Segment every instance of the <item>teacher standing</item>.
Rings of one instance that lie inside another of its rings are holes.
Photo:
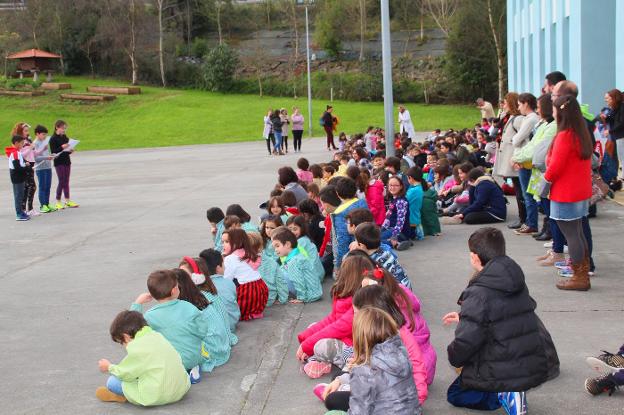
[[[399,126],[399,130],[401,134],[406,133],[410,139],[415,139],[415,132],[414,128],[409,111],[403,106],[399,106],[399,113],[398,118]]]
[[[321,120],[322,120],[322,124],[326,134],[327,143],[327,147],[328,151],[337,150],[337,148],[334,143],[334,137],[333,133],[334,127],[334,118],[332,114],[333,110],[333,106],[327,105],[326,110],[323,114]]]
[[[295,152],[301,152],[301,144],[304,126],[304,117],[302,116],[298,107],[293,107],[293,115],[291,116],[293,139],[293,143]]]

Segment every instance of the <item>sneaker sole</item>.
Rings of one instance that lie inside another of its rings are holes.
[[[597,372],[602,374],[615,373],[623,369],[614,367],[609,365],[601,360],[594,357],[588,357],[585,362],[593,369]]]

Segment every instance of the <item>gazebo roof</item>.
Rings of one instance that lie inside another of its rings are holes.
[[[37,58],[42,58],[59,59],[62,57],[56,54],[44,51],[37,49],[29,49],[23,51],[12,54],[6,57],[9,59]]]

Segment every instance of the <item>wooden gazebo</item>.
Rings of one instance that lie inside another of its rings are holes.
[[[25,73],[32,73],[34,81],[38,81],[38,75],[41,71],[47,73],[48,81],[51,81],[51,75],[55,67],[56,67],[55,62],[63,57],[60,55],[37,49],[29,49],[9,55],[6,59],[18,60],[18,72],[21,79]]]

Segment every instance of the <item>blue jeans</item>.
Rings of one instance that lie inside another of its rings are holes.
[[[274,132],[275,141],[274,144],[274,151],[278,151],[277,152],[281,151],[282,143],[282,133],[280,132]]]
[[[49,204],[50,191],[51,187],[52,173],[52,169],[44,169],[40,170],[36,170],[37,177],[39,184],[39,189],[38,196],[41,207]]]
[[[381,236],[381,243],[384,243],[390,246],[392,246],[390,239],[396,239],[398,242],[407,241],[409,238],[404,235],[405,234],[399,233],[396,237],[392,238],[392,230],[390,229],[383,229],[382,227]]]
[[[521,186],[522,192],[524,198],[526,211],[526,218],[525,223],[528,227],[532,228],[537,229],[538,223],[538,209],[536,201],[531,194],[527,193],[527,190],[532,171],[533,170],[521,168],[518,173]]]
[[[462,389],[460,385],[461,379],[461,374],[449,387],[447,391],[447,401],[454,406],[478,410],[495,410],[501,407],[497,392],[485,392],[466,389]]]
[[[25,183],[24,182],[20,183],[13,183],[14,205],[17,217],[25,214],[21,207],[22,201],[24,197],[25,187]]]
[[[106,385],[107,389],[113,393],[117,395],[124,396],[122,386],[122,381],[118,378],[114,376],[111,375],[108,379]]]

